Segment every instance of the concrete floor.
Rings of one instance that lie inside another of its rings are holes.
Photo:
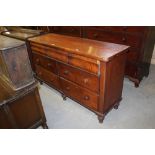
[[[141,83],[139,88],[135,88],[132,82],[127,79],[124,80],[123,96],[123,100],[121,102],[118,110],[114,110],[114,109],[107,114],[102,125],[98,121],[96,114],[95,114],[77,103],[72,100],[68,98],[64,101],[59,93],[53,89],[48,87],[47,85],[42,85],[40,88],[40,93],[47,121],[49,128],[53,128],[57,129],[61,128],[64,129],[68,128],[75,129],[88,129],[117,128],[155,128],[155,65],[150,66],[150,74],[148,78],[144,78]]]

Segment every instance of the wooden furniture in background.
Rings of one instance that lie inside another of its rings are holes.
[[[46,120],[42,105],[39,94],[37,84],[37,82],[34,83],[20,90],[16,91],[11,88],[6,82],[4,82],[2,77],[0,75],[0,129],[19,129],[36,128],[40,126],[42,126],[44,128],[48,128],[46,122]]]
[[[108,111],[114,107],[117,108],[122,97],[122,92],[124,75],[124,71],[128,46],[96,41],[74,37],[72,37],[54,34],[48,34],[28,39],[31,50],[32,56],[32,65],[38,79],[44,82],[58,90],[62,95],[65,100],[67,96],[96,113],[100,122],[103,122],[104,117]]]
[[[123,44],[131,47],[129,50],[127,57],[127,61],[126,65],[125,74],[130,80],[134,82],[136,87],[138,87],[140,82],[143,78],[145,76],[146,78],[149,74],[149,69],[152,55],[155,41],[155,29],[154,27],[142,26],[47,26],[46,30],[49,32],[72,36],[77,37],[87,38],[95,40],[110,42],[119,44]]]
[[[3,78],[7,82],[8,82],[11,87],[15,90],[20,89],[24,87],[33,83],[34,81],[33,75],[29,59],[27,49],[25,42],[15,39],[0,35],[0,73]]]
[[[14,38],[25,41],[29,38],[40,35],[44,33],[44,31],[40,30],[27,29],[19,27],[15,27],[9,26],[11,27],[5,27],[6,30],[1,32],[1,35],[7,36],[13,38]]]
[[[35,82],[30,64],[27,51],[26,44],[25,42],[15,39],[0,35],[0,128],[35,128],[41,125],[45,128],[47,128],[45,116],[43,110],[40,99],[37,86],[37,82]]]

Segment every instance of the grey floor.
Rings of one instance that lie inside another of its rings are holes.
[[[47,121],[49,128],[60,129],[58,128],[65,129],[93,129],[112,128],[110,129],[117,128],[155,128],[155,65],[150,66],[150,74],[148,78],[144,78],[141,83],[139,88],[135,88],[131,82],[127,79],[124,80],[123,96],[123,100],[121,102],[118,110],[114,110],[114,109],[107,114],[102,125],[98,121],[96,114],[83,107],[77,103],[68,98],[64,101],[59,93],[53,89],[48,87],[47,85],[42,85],[40,88],[40,93]]]

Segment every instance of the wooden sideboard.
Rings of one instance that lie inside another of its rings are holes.
[[[128,46],[115,44],[104,42],[96,41],[74,37],[65,36],[51,33],[36,37],[28,39],[31,51],[31,62],[37,78],[41,81],[46,83],[50,86],[58,90],[62,94],[63,98],[69,97],[84,106],[96,113],[98,116],[99,122],[103,122],[104,117],[108,111],[113,108],[117,108],[122,98],[122,92],[124,75],[124,71]]]
[[[155,41],[155,29],[154,27],[142,26],[48,26],[45,28],[44,26],[44,31],[55,33],[72,36],[77,37],[87,38],[95,40],[110,42],[119,44],[123,44],[131,47],[129,50],[127,57],[127,61],[126,65],[125,74],[129,79],[135,83],[135,87],[138,87],[140,82],[143,78],[145,76],[146,78],[149,74],[149,69],[152,55]]]

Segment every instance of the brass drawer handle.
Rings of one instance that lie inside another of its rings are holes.
[[[122,40],[124,43],[126,41],[126,37],[123,37]]]
[[[84,100],[89,100],[89,96],[84,96]]]
[[[67,88],[66,86],[66,90],[70,90],[70,89],[69,85]]]
[[[87,84],[89,80],[86,78],[84,80],[85,85],[86,84]]]
[[[51,63],[48,63],[47,66],[50,67],[52,66]]]
[[[65,75],[68,75],[69,73],[68,69],[67,71],[66,69],[64,72]]]
[[[39,57],[38,59],[37,57],[36,62],[39,63],[40,61]]]

